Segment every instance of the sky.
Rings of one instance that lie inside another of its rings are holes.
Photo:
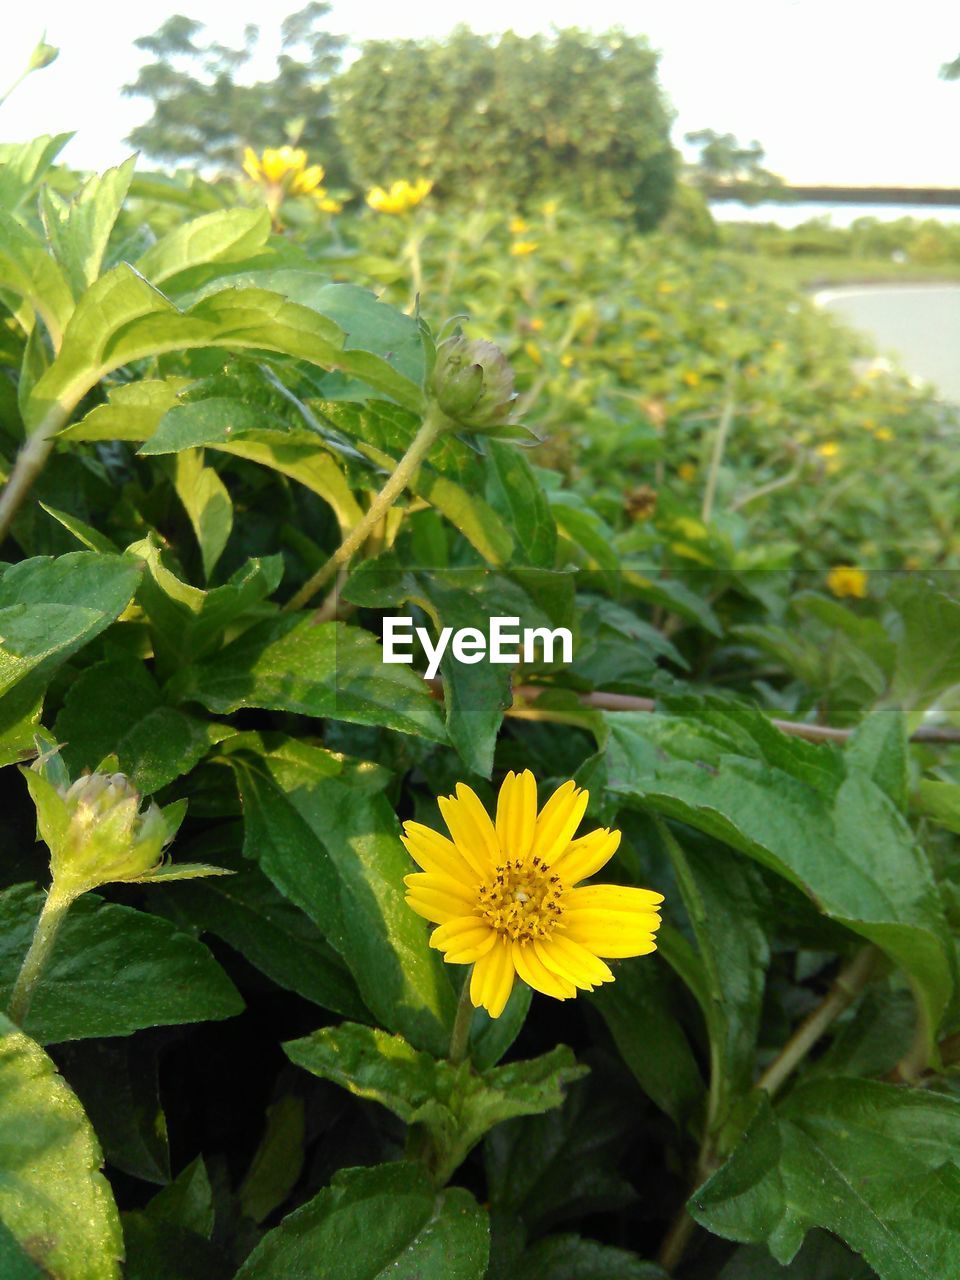
[[[523,35],[561,25],[600,31],[618,25],[649,38],[662,55],[661,82],[677,114],[674,136],[679,145],[685,132],[709,127],[763,143],[769,168],[795,183],[960,185],[960,158],[955,147],[960,125],[960,84],[938,79],[939,66],[960,54],[960,26],[955,5],[943,0],[911,0],[910,4],[857,0],[515,0],[334,0],[329,27],[354,39],[443,36],[460,21],[488,33],[512,29]],[[210,37],[239,44],[245,23],[259,23],[265,35],[254,73],[269,76],[280,19],[303,0],[139,0],[123,5],[92,0],[7,0],[0,51],[0,87],[6,88],[42,33],[62,50],[58,61],[23,84],[0,110],[0,140],[17,141],[45,132],[77,131],[63,157],[78,168],[103,169],[129,153],[122,138],[149,113],[145,101],[121,97],[120,86],[134,77],[142,59],[132,40],[154,30],[174,11],[207,23]]]

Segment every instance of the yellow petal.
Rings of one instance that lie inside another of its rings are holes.
[[[262,172],[259,159],[254,150],[248,146],[244,149],[243,170],[254,181],[258,180]]]
[[[559,875],[565,886],[572,886],[596,873],[608,862],[619,846],[621,838],[621,832],[599,829],[569,843],[565,851],[552,863],[552,869]]]
[[[510,943],[499,937],[490,951],[476,962],[471,979],[470,996],[475,1007],[485,1007],[492,1018],[499,1017],[508,1000],[513,985],[515,972],[510,950]]]
[[[527,769],[518,775],[512,772],[508,773],[501,787],[497,803],[496,831],[500,850],[505,858],[525,858],[530,849],[537,818],[537,790],[534,775]]]
[[[564,896],[562,924],[564,936],[583,945],[597,956],[620,958],[646,954],[656,949],[654,935],[661,922],[655,906],[663,897],[651,891],[613,886],[590,886],[570,891]]]
[[[586,809],[590,793],[578,790],[572,780],[562,785],[546,803],[538,818],[533,843],[533,852],[550,864],[560,856],[572,839]]]
[[[458,784],[455,797],[441,797],[438,801],[441,812],[455,844],[462,855],[484,879],[492,872],[499,860],[499,849],[493,824],[479,800],[470,788],[462,784]]]
[[[543,940],[537,940],[534,945],[539,956],[547,968],[579,987],[592,990],[595,985],[614,980],[614,975],[607,965],[585,947],[562,934],[555,933]]]
[[[513,964],[522,980],[534,989],[546,995],[562,1000],[574,996],[576,990],[573,984],[547,968],[530,942],[525,943],[513,942],[512,947]]]
[[[409,890],[406,896],[406,903],[416,912],[432,922],[440,924],[464,915],[469,909],[469,905],[461,898],[419,886]]]
[[[444,951],[452,946],[469,945],[480,945],[488,935],[495,940],[496,934],[489,926],[474,914],[461,916],[447,922],[436,929],[430,939],[430,947]]]
[[[401,839],[413,859],[424,871],[441,873],[473,887],[478,884],[480,878],[471,864],[467,862],[452,841],[441,834],[419,823],[409,821],[404,823],[404,833]]]
[[[476,895],[473,890],[453,878],[436,873],[415,872],[404,876],[404,883],[411,892],[418,895],[423,892],[444,894],[451,899],[463,903],[463,914],[471,913],[476,905]]]

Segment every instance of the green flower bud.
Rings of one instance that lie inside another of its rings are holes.
[[[430,383],[430,391],[436,403],[445,415],[461,428],[477,432],[509,422],[515,399],[513,372],[506,358],[497,346],[489,341],[468,339],[457,333],[439,344]]]
[[[29,71],[41,70],[56,60],[60,53],[60,48],[50,45],[42,37],[32,52],[29,63]]]
[[[183,805],[171,806],[165,811],[152,802],[142,811],[140,795],[123,773],[86,773],[69,785],[57,786],[35,768],[22,769],[37,810],[39,832],[51,850],[51,871],[56,889],[70,899],[108,882],[150,879],[162,864],[165,847],[174,836],[183,812]]]

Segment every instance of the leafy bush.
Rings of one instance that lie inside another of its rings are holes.
[[[270,219],[261,185],[134,178],[130,163],[82,184],[53,165],[63,137],[0,150],[1,422],[6,486],[0,499],[0,744],[5,826],[0,939],[0,1256],[5,1274],[83,1280],[141,1277],[285,1280],[391,1275],[449,1280],[814,1275],[940,1280],[960,1267],[957,941],[959,602],[954,579],[953,438],[949,414],[897,377],[863,378],[851,366],[854,342],[798,299],[766,286],[724,257],[558,209],[457,214],[368,212],[340,223],[288,186]],[[441,659],[438,682],[382,659],[383,619],[411,615],[433,643],[446,627],[486,630],[494,616],[573,633],[572,660],[535,651],[510,666]],[[447,317],[466,305],[474,316],[464,337],[441,333]],[[518,365],[518,403],[502,356],[476,340],[496,338]],[[855,562],[864,537],[874,539],[874,573]],[[529,451],[524,424],[553,438]],[[602,886],[572,887],[606,863]]]
[[[592,210],[631,210],[641,228],[655,226],[667,208],[674,182],[675,158],[669,139],[670,117],[656,78],[657,58],[644,40],[618,32],[596,37],[568,28],[552,37],[522,38],[509,33],[494,41],[460,27],[446,41],[377,41],[366,44],[361,55],[337,81],[335,92],[341,132],[349,141],[351,166],[358,181],[366,185],[421,171],[435,180],[439,194],[465,206],[487,194],[524,203],[533,196],[558,195]]]

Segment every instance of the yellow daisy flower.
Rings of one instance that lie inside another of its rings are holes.
[[[508,221],[508,228],[511,234],[516,235],[521,235],[528,231],[529,225],[522,217],[514,216]]]
[[[295,194],[311,194],[321,187],[325,172],[323,165],[315,164],[295,173],[290,184],[290,191]]]
[[[536,251],[539,246],[538,242],[526,240],[518,240],[511,244],[510,249],[511,256],[525,256],[531,254]]]
[[[646,889],[608,885],[575,886],[600,870],[619,848],[620,832],[601,828],[574,839],[587,806],[588,793],[569,781],[561,786],[538,812],[537,787],[532,772],[508,773],[499,792],[495,821],[490,818],[476,794],[466,785],[458,783],[455,795],[437,801],[452,840],[413,820],[404,823],[403,843],[421,870],[405,877],[407,905],[437,926],[429,942],[449,963],[474,965],[469,987],[472,1004],[499,1018],[511,993],[516,975],[536,991],[562,1000],[615,978],[605,960],[639,956],[655,951],[661,894]]]
[[[841,565],[833,567],[827,575],[826,581],[828,588],[834,596],[839,598],[850,597],[864,600],[868,593],[868,581],[866,572],[859,568]]]

